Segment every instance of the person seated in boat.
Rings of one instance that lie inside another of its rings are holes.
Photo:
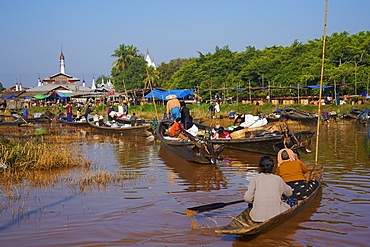
[[[303,200],[308,196],[315,190],[319,183],[315,180],[311,180],[307,181],[304,175],[308,172],[308,167],[300,160],[298,158],[297,154],[290,149],[285,148],[278,151],[278,166],[275,174],[281,176],[286,183],[288,185],[292,188],[293,192],[292,198],[296,198],[298,200]]]
[[[224,131],[224,127],[219,127],[218,131],[216,132],[215,133],[212,137],[212,139],[231,139],[230,134],[228,132]]]
[[[50,118],[53,118],[54,114],[50,111],[47,109],[46,110],[44,114]]]
[[[236,110],[231,110],[229,114],[228,115],[229,118],[231,119],[235,118],[236,112]]]
[[[113,112],[115,112],[115,110],[113,106],[114,105],[110,105],[110,106],[107,111],[108,116],[108,120],[111,121],[113,120],[113,117],[110,115],[115,115],[110,113]]]
[[[138,116],[137,118],[136,113],[132,113],[132,117],[131,115],[130,120],[131,126],[137,126],[138,124],[137,119],[138,121]]]
[[[291,187],[287,185],[281,177],[276,175],[273,173],[274,167],[274,162],[270,156],[264,156],[260,158],[259,165],[259,169],[260,173],[251,178],[248,188],[244,196],[245,202],[252,204],[252,208],[250,212],[250,216],[253,221],[258,222],[263,222],[281,213],[290,208],[288,204],[281,200],[282,195],[288,197],[292,195],[292,191]]]
[[[241,113],[243,114],[239,114],[235,119],[233,124],[234,126],[238,126],[243,122],[245,122],[245,113]]]
[[[105,126],[105,122],[103,117],[101,116],[100,116],[98,121],[97,124],[98,126],[103,127]]]
[[[81,118],[83,114],[81,108],[79,107],[78,106],[75,118],[72,120],[77,121],[79,121]]]
[[[178,136],[180,133],[183,128],[184,130],[184,128],[181,124],[181,118],[177,118],[174,123],[170,128],[168,132],[168,135],[171,137],[178,137]]]
[[[117,128],[118,127],[119,127],[117,122],[114,120],[113,119],[111,127]]]

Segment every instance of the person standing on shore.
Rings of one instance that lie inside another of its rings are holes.
[[[211,118],[214,118],[215,116],[215,107],[214,103],[211,103],[210,108],[209,106],[209,110],[211,114]]]
[[[254,106],[253,105],[252,111],[252,115],[257,116],[258,116],[261,111],[261,109],[259,105],[259,104],[258,100]]]

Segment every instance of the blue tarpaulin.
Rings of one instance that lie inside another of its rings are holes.
[[[16,95],[13,94],[6,96],[0,98],[10,99],[16,97]]]
[[[194,89],[189,90],[183,89],[175,89],[166,91],[156,90],[158,89],[153,89],[152,92],[151,92],[146,95],[145,94],[145,98],[153,98],[153,93],[154,95],[154,97],[161,100],[166,100],[167,102],[166,96],[171,95],[176,95],[178,99],[184,98],[185,97],[194,93]]]
[[[315,85],[311,86],[307,86],[305,87],[316,89],[320,89],[320,85]],[[322,86],[322,88],[330,88],[333,86]]]

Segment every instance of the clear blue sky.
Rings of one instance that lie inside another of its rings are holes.
[[[188,0],[184,1],[168,0],[163,1],[131,0],[108,0],[104,1],[78,0],[0,0],[0,82],[7,88],[21,82],[25,87],[37,86],[37,77],[45,78],[59,72],[59,57],[62,44],[66,62],[65,73],[87,81],[87,86],[91,86],[91,79],[104,75],[109,76],[114,58],[110,56],[120,44],[136,46],[143,55],[148,47],[150,55],[157,65],[178,58],[198,57],[198,51],[203,53],[214,52],[216,46],[222,47],[226,45],[233,51],[244,51],[248,45],[261,49],[275,45],[288,46],[295,40],[305,43],[310,40],[322,37],[325,0],[233,0],[229,1],[209,0]],[[347,31],[351,34],[370,30],[370,0],[329,0],[327,33]]]

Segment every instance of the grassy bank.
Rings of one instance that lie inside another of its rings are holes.
[[[142,105],[129,106],[129,113],[136,113],[137,116],[141,118],[150,119],[155,116],[161,120],[167,108],[163,105],[143,104]],[[356,105],[349,104],[341,105],[322,105],[321,110],[322,112],[339,111],[342,113],[349,113],[352,107],[354,107],[362,110],[366,108],[370,108],[370,103],[364,103],[366,104]],[[231,111],[235,110],[239,113],[251,113],[253,106],[252,104],[240,104],[234,103],[232,104],[222,104],[220,107],[220,113],[216,115],[220,115],[227,114]],[[193,118],[204,118],[210,116],[209,108],[210,104],[205,103],[200,105],[190,104],[186,106],[191,110]],[[60,111],[65,113],[65,109],[62,107],[46,108],[48,107],[31,107],[30,110],[30,114],[32,115],[36,113],[43,113],[48,109],[56,114]],[[316,113],[318,106],[316,105],[305,105],[296,104],[287,106],[291,107],[308,112]],[[278,108],[284,108],[285,105],[264,104],[260,106],[262,110],[265,114],[269,114]],[[97,107],[93,107],[92,110],[96,113],[100,115],[104,113],[109,107],[109,106],[102,105]],[[78,108],[74,106],[73,111],[76,115],[77,109]],[[85,109],[83,107],[82,112],[84,113]],[[115,106],[115,107],[117,111],[117,106]]]

